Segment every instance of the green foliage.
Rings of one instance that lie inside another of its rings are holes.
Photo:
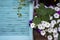
[[[20,11],[22,9],[22,7],[26,6],[26,4],[24,4],[25,0],[19,0],[19,4],[17,9],[18,9],[18,13],[17,13],[18,17],[21,17],[22,16],[22,13],[20,13]],[[22,4],[23,3],[23,4]]]
[[[41,8],[44,8],[44,4],[42,3],[41,2],[39,7]]]
[[[17,13],[18,17],[21,17],[23,15],[21,13]]]
[[[26,4],[21,4],[22,6],[26,6]]]
[[[39,24],[41,21],[41,19],[39,18],[34,17],[33,21],[35,24]]]
[[[43,15],[43,16],[48,14],[49,15],[54,13],[55,11],[53,9],[47,8],[44,7],[44,4],[41,3],[39,7],[39,8],[36,9],[36,13],[42,15]]]
[[[45,9],[44,4],[41,3],[39,7],[40,8],[37,8],[35,9],[37,14],[37,18],[34,17],[33,22],[37,24],[41,22],[42,20],[45,21],[49,21],[49,15],[51,15],[55,13],[55,10],[54,10],[50,8],[46,8]]]
[[[22,9],[22,7],[18,7],[18,9]]]
[[[24,2],[26,0],[21,0],[19,1]]]

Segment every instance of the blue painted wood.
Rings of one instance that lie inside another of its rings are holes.
[[[19,5],[18,0],[0,0],[0,40],[21,40],[19,39],[24,40],[32,40],[32,30],[29,26],[29,19],[30,15],[29,12],[30,14],[30,9],[28,0],[26,0],[25,4],[26,2],[26,6],[25,7],[24,5],[20,11],[22,12],[20,12],[22,15],[22,17],[18,17],[17,12],[18,14],[18,9],[17,11],[18,5]],[[34,5],[31,5],[31,10],[33,6]],[[33,13],[32,11],[31,13]]]

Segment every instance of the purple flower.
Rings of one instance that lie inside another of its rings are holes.
[[[33,23],[31,19],[29,22],[29,27],[31,23]]]
[[[60,10],[56,12],[59,14],[60,16]]]
[[[42,30],[38,29],[37,31],[40,33]]]
[[[32,23],[32,20],[30,20],[29,23]]]

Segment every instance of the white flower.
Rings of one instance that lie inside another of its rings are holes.
[[[40,6],[40,4],[37,4],[37,6]]]
[[[37,16],[34,17],[37,18]]]
[[[54,32],[53,31],[53,28],[49,28],[48,31],[50,33]]]
[[[45,21],[41,21],[42,25],[45,26],[46,26],[46,22]]]
[[[55,25],[56,23],[56,21],[55,20],[51,20],[51,24]]]
[[[60,3],[57,3],[57,6],[60,7]]]
[[[38,29],[45,29],[44,25],[43,27],[42,25],[43,24],[38,24]]]
[[[60,28],[60,23],[59,26]]]
[[[46,28],[50,27],[50,23],[47,23],[47,24]]]
[[[58,31],[60,32],[60,27],[58,27]]]
[[[50,16],[50,20],[54,19],[53,18],[53,16]]]
[[[43,7],[47,8],[49,7],[45,6]]]
[[[39,8],[40,5],[38,3],[35,7],[35,8]]]
[[[48,28],[50,25],[51,24],[45,21],[41,21],[42,25]]]
[[[37,5],[36,8],[39,8]]]
[[[60,19],[59,20],[58,18],[57,23],[60,23]]]
[[[59,7],[55,7],[55,9],[54,7],[55,11],[59,11],[60,9]]]
[[[59,18],[59,14],[57,13],[55,13],[54,16],[54,18]]]
[[[36,26],[34,25],[36,24],[32,23],[30,24],[31,28],[34,28]]]
[[[54,9],[54,7],[53,6],[49,6],[49,8]]]
[[[52,29],[54,26],[54,24],[51,23],[50,26]]]
[[[58,37],[58,33],[53,33],[53,37],[55,38],[56,37],[57,38]]]
[[[41,35],[43,36],[47,33],[44,31],[45,30],[41,31]]]
[[[51,35],[48,35],[47,39],[48,37],[48,40],[52,40],[53,39]]]
[[[58,29],[56,28],[54,28],[53,31],[53,33],[57,33]]]

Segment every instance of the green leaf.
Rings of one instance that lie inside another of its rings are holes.
[[[36,25],[40,23],[41,21],[41,19],[40,18],[36,18],[34,17],[33,21]]]
[[[18,17],[21,17],[23,15],[21,13],[17,13]]]
[[[26,4],[21,4],[22,6],[26,6]]]
[[[24,2],[26,0],[21,0],[19,1]]]
[[[18,7],[18,9],[22,9],[22,7]]]

